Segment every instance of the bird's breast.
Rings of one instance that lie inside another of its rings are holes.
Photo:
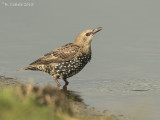
[[[72,76],[74,75],[83,69],[85,65],[89,62],[91,58],[91,54],[82,54],[81,56],[77,56],[77,57],[72,59],[72,60],[59,63],[54,67],[54,72],[58,74],[63,78],[67,78]]]

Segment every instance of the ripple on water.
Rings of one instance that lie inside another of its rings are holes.
[[[118,80],[104,79],[100,79],[102,80],[85,80],[85,84],[82,84],[83,80],[79,80],[74,83],[76,84],[75,86],[80,88],[79,90],[82,92],[93,94],[99,94],[103,95],[104,94],[111,95],[113,96],[118,94],[119,95],[137,95],[146,94],[150,94],[151,92],[158,93],[160,92],[160,81],[148,79],[140,79]],[[71,87],[71,89],[74,89],[74,87]]]

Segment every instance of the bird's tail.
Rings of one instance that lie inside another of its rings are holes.
[[[16,71],[19,72],[25,70],[38,70],[37,66],[31,65],[28,66],[23,68],[22,68]]]
[[[22,68],[17,70],[15,71],[18,72],[25,70],[25,68]]]

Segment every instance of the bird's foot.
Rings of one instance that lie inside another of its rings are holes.
[[[66,83],[63,87],[63,90],[66,91],[67,91],[67,87]]]

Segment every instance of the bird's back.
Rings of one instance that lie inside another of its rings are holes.
[[[31,63],[30,65],[46,64],[55,63],[57,63],[67,61],[72,59],[80,53],[80,46],[76,45],[72,44],[74,43],[70,43],[68,44],[67,44],[61,47],[46,54],[37,60]]]

